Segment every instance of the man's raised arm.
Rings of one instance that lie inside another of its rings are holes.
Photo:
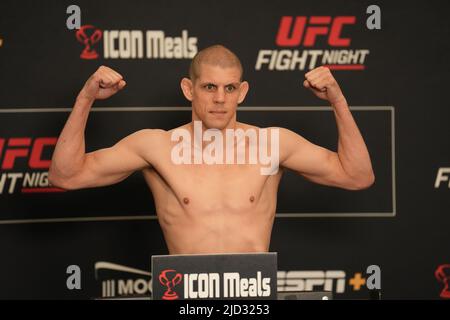
[[[51,185],[69,190],[109,185],[121,181],[135,171],[149,165],[144,158],[140,149],[143,139],[148,138],[149,129],[141,130],[123,139],[111,148],[102,149],[85,154],[85,129],[90,109],[96,99],[106,99],[122,89],[126,84],[121,75],[107,67],[101,66],[87,81],[77,97],[75,105],[58,139],[53,155],[49,173],[49,181]]]
[[[286,129],[280,130],[280,162],[282,166],[296,171],[313,182],[353,190],[364,189],[369,187],[373,184],[375,179],[368,150],[365,143],[348,107],[346,100],[334,78],[328,68],[320,67],[305,74],[304,86],[314,92],[316,96],[329,102],[333,108],[336,119],[339,137],[337,153],[314,144],[293,132]]]

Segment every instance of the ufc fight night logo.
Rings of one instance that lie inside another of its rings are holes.
[[[355,30],[356,16],[312,16],[308,17],[304,16],[283,16],[280,20],[274,41],[276,46],[281,49],[261,49],[258,54],[255,66],[255,70],[283,71],[290,70],[310,70],[322,65],[334,70],[364,70],[366,59],[370,52],[368,49],[354,49],[350,48],[352,42],[351,35],[351,31]],[[325,44],[331,48],[324,50],[320,49],[314,50],[312,48],[320,44]]]
[[[0,138],[0,162],[1,166],[0,183],[0,194],[6,193],[11,194],[15,192],[18,187],[21,187],[20,193],[45,192],[51,192],[64,191],[58,188],[49,188],[48,177],[48,171],[25,172],[23,169],[24,165],[30,169],[49,169],[51,161],[50,157],[57,140],[55,137],[41,137],[33,139],[32,137],[14,137],[12,138]],[[48,158],[44,157],[47,153]]]

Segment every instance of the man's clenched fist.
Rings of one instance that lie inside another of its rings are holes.
[[[306,80],[302,83],[305,87],[310,89],[316,96],[322,99],[329,101],[333,105],[342,101],[345,101],[345,97],[344,97],[340,88],[337,82],[334,78],[330,71],[327,67],[320,66],[320,67],[314,69],[305,74]]]
[[[108,98],[113,95],[120,90],[123,89],[126,84],[121,75],[112,69],[108,67],[104,66],[100,66],[97,70],[86,82],[84,86],[79,95],[79,97],[88,99],[89,100],[104,99]]]

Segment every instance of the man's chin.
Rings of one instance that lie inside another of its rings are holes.
[[[220,120],[222,121],[211,121],[203,122],[203,124],[206,129],[211,129],[222,130],[226,129],[229,122],[230,121],[226,121]]]

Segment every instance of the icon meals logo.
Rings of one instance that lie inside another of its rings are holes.
[[[240,276],[239,272],[226,272],[222,274],[216,273],[190,273],[182,274],[173,269],[164,269],[159,276],[159,282],[165,289],[162,300],[174,300],[179,298],[179,293],[176,289],[181,288],[179,285],[183,279],[183,299],[199,299],[218,298],[222,297],[226,298],[243,297],[267,297],[271,295],[270,278],[263,278],[260,271],[257,272],[256,277],[245,278]]]
[[[96,59],[100,56],[94,47],[97,46],[101,38],[103,38],[103,59],[192,59],[197,52],[197,37],[190,37],[187,30],[182,30],[180,36],[167,36],[163,30],[101,30],[92,25],[83,25],[75,34],[78,41],[82,43],[84,47],[80,57],[82,59]]]

